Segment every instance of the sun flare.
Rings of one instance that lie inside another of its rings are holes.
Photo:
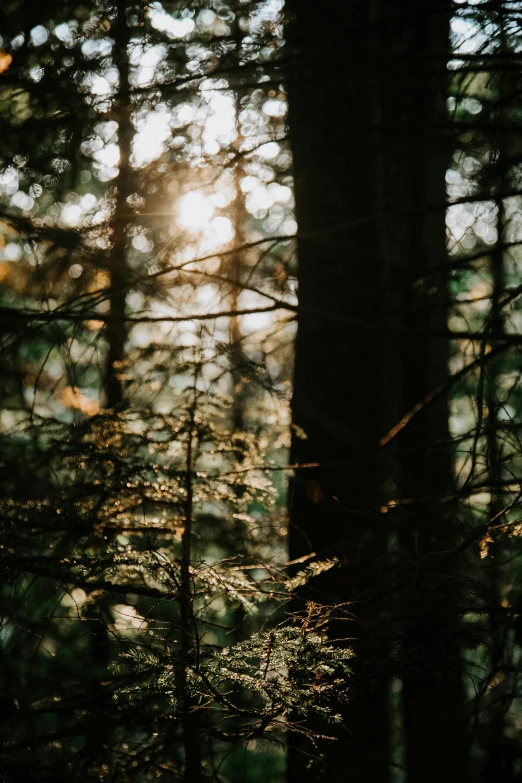
[[[180,200],[178,218],[180,225],[186,228],[194,230],[202,229],[208,226],[215,212],[215,208],[211,200],[200,191],[192,191],[184,195]]]

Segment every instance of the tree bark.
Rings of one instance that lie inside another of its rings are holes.
[[[201,730],[197,705],[189,692],[187,672],[189,667],[197,663],[198,631],[194,616],[194,599],[191,572],[193,521],[193,485],[194,463],[195,419],[198,400],[196,387],[198,367],[194,380],[194,395],[188,424],[185,479],[185,521],[181,544],[182,550],[180,565],[180,591],[178,600],[180,611],[181,656],[178,677],[178,695],[183,736],[184,760],[184,768],[183,779],[184,783],[200,783],[202,774]]]
[[[121,406],[124,400],[123,385],[120,378],[122,363],[125,357],[125,346],[127,331],[125,320],[126,308],[126,296],[129,284],[129,270],[127,262],[127,227],[130,221],[131,208],[128,201],[133,191],[133,172],[130,162],[134,129],[132,121],[132,106],[130,96],[130,70],[129,47],[132,32],[127,23],[127,0],[119,0],[114,28],[114,58],[119,76],[118,96],[114,107],[118,124],[116,143],[119,149],[119,173],[115,180],[116,200],[112,221],[112,243],[109,268],[110,286],[110,306],[109,313],[111,320],[107,323],[106,332],[108,347],[106,375],[106,399],[108,408],[115,408]]]
[[[389,152],[386,190],[389,212],[398,212],[387,233],[394,281],[390,289],[400,308],[396,318],[405,330],[397,373],[400,377],[401,403],[398,419],[446,384],[448,376],[448,341],[430,337],[428,333],[447,328],[448,289],[444,274],[431,271],[446,262],[445,201],[445,174],[449,159],[446,62],[449,57],[449,28],[452,4],[446,0],[409,1],[384,4],[386,14],[383,32],[387,42],[386,84],[395,83],[396,95],[388,93],[385,115],[396,120],[386,135]],[[389,516],[397,521],[399,578],[406,586],[398,593],[397,618],[402,617],[402,691],[407,783],[470,780],[463,666],[459,641],[462,556],[455,553],[459,534],[454,506],[445,500],[454,490],[453,459],[448,422],[448,399],[444,396],[421,408],[405,427],[396,444],[399,495],[409,503]]]
[[[296,344],[293,408],[295,431],[292,453],[292,463],[317,463],[319,467],[298,469],[290,490],[290,559],[313,552],[341,557],[341,566],[312,581],[303,596],[326,602],[350,601],[354,627],[331,628],[332,636],[352,636],[356,656],[350,705],[342,708],[343,724],[323,762],[326,780],[383,783],[390,778],[388,693],[390,624],[386,615],[402,627],[404,725],[408,781],[468,780],[468,756],[460,650],[454,639],[459,613],[454,560],[444,554],[456,541],[454,511],[442,502],[453,486],[451,450],[449,446],[447,399],[419,412],[397,440],[378,449],[379,438],[408,411],[447,380],[447,343],[427,337],[426,330],[446,328],[446,281],[433,278],[429,268],[445,261],[445,175],[449,136],[435,134],[444,126],[451,3],[447,0],[339,4],[331,0],[293,0],[289,5],[288,48],[295,61],[288,78],[290,139],[294,158],[299,268],[298,273],[299,317]],[[290,782],[315,779],[300,741],[293,740],[288,767]],[[394,521],[399,583],[406,571],[408,588],[389,598],[392,567],[388,537]],[[407,512],[381,513],[397,493],[415,499]],[[353,326],[339,325],[334,315],[350,316]],[[332,735],[332,727],[311,727]]]
[[[379,613],[379,598],[384,583],[377,573],[387,558],[387,534],[384,515],[378,512],[385,496],[385,470],[378,447],[379,436],[390,423],[384,388],[386,335],[365,325],[383,320],[386,268],[379,229],[378,146],[375,117],[377,83],[375,69],[376,33],[370,2],[339,3],[334,0],[295,0],[289,3],[288,49],[295,62],[288,77],[290,139],[294,161],[296,212],[299,229],[298,252],[298,291],[300,311],[295,352],[292,463],[318,463],[318,467],[297,469],[290,490],[290,560],[315,552],[318,558],[337,555],[344,563],[310,582],[302,597],[328,603],[352,601],[353,622],[330,628],[331,637],[351,637],[357,654],[350,705],[339,705],[344,723],[339,727],[309,722],[309,728],[338,739],[322,750],[324,779],[357,783],[386,783],[389,769],[387,663]],[[290,782],[318,780],[318,771],[309,763],[312,750],[297,737],[289,737],[288,778]],[[348,316],[360,326],[348,326],[332,319],[334,315]]]
[[[132,30],[127,24],[127,0],[117,0],[114,27],[114,62],[119,74],[118,97],[113,106],[118,122],[116,141],[120,150],[119,172],[115,181],[116,199],[111,228],[111,245],[108,268],[109,280],[109,313],[111,317],[106,327],[107,351],[107,361],[104,380],[106,396],[105,403],[107,408],[120,408],[124,401],[122,383],[119,376],[125,355],[126,325],[124,320],[126,295],[129,278],[126,256],[126,228],[129,221],[129,208],[127,200],[132,191],[133,176],[130,164],[131,145],[134,132],[130,99],[130,62],[128,49]],[[111,723],[107,715],[106,696],[100,682],[105,676],[111,661],[111,640],[107,625],[110,599],[102,594],[88,606],[88,616],[91,629],[92,659],[95,675],[93,691],[98,713],[95,717],[89,737],[88,752],[94,759],[102,753],[110,754],[110,739]],[[112,537],[112,532],[108,531],[107,536]]]
[[[486,593],[490,606],[489,629],[489,684],[501,672],[507,693],[502,700],[494,689],[490,697],[489,720],[486,729],[486,740],[483,744],[486,756],[480,779],[482,783],[514,783],[516,777],[514,756],[511,738],[506,737],[507,716],[512,700],[508,694],[512,686],[512,677],[508,672],[513,668],[509,648],[511,619],[502,610],[502,586],[507,582],[505,561],[509,562],[509,547],[501,533],[495,538],[495,530],[483,571]],[[487,411],[486,431],[487,439],[487,461],[489,477],[492,487],[500,486],[506,475],[503,458],[501,418],[504,406],[501,384],[502,362],[499,356],[489,362],[485,350],[489,331],[500,336],[506,332],[502,298],[506,290],[505,245],[508,241],[509,218],[506,214],[504,194],[509,192],[509,151],[505,136],[501,131],[493,141],[492,159],[493,176],[496,186],[497,230],[497,243],[491,254],[490,271],[492,286],[491,305],[484,336],[484,357],[483,378]],[[494,112],[493,120],[501,126],[510,120],[504,108],[506,98],[516,90],[510,74],[501,72],[498,77],[498,106]],[[488,519],[501,521],[507,500],[501,491],[492,490]],[[509,46],[506,34],[505,8],[500,3],[496,20],[498,25],[500,54],[509,56]]]

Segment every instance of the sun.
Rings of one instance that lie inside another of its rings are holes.
[[[202,229],[208,226],[215,212],[215,208],[211,200],[200,191],[192,191],[181,197],[178,209],[178,219],[180,224],[186,228],[195,230]]]

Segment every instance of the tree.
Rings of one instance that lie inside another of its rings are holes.
[[[514,57],[519,34],[517,4],[503,3],[460,11],[456,44],[463,60],[454,66],[452,109],[457,127],[456,150],[449,176],[451,200],[464,200],[464,207],[452,206],[448,217],[455,264],[453,287],[458,289],[462,304],[455,306],[455,320],[475,331],[476,342],[470,344],[474,370],[454,396],[454,409],[465,418],[469,431],[461,430],[459,482],[468,495],[467,519],[473,521],[479,543],[481,584],[477,584],[476,614],[468,620],[482,635],[484,653],[475,652],[473,675],[476,679],[476,691],[471,702],[472,736],[478,750],[474,769],[478,780],[515,779],[520,765],[518,743],[512,739],[512,721],[516,721],[517,666],[513,666],[518,644],[517,627],[519,540],[513,525],[519,500],[511,482],[519,475],[518,414],[518,384],[514,381],[519,358],[516,331],[519,235],[514,216],[519,199],[516,175],[519,147],[517,119],[520,109],[520,90],[514,75],[516,68]],[[487,487],[490,495],[486,506],[481,505],[479,486]],[[468,40],[462,40],[465,28]],[[481,286],[486,298],[481,300]]]
[[[335,3],[312,0],[204,0],[144,3],[116,0],[37,4],[11,0],[0,9],[0,220],[0,436],[3,483],[0,492],[2,703],[1,774],[8,780],[282,782],[286,747],[289,780],[363,781],[515,780],[520,773],[520,594],[519,169],[519,8],[516,2]],[[290,554],[286,551],[285,478],[290,470]],[[295,373],[291,425],[289,406],[296,320]],[[292,148],[298,228],[292,214]]]
[[[327,694],[345,692],[350,653],[325,642],[323,614],[313,607],[285,622],[276,610],[293,592],[282,566],[281,523],[272,511],[274,494],[266,475],[264,449],[278,436],[253,414],[249,432],[227,397],[231,381],[247,376],[262,410],[271,386],[265,367],[240,342],[240,314],[266,311],[257,302],[240,307],[239,287],[256,296],[282,251],[266,252],[264,235],[245,253],[246,281],[241,280],[240,237],[254,218],[260,231],[268,209],[247,205],[241,186],[247,174],[254,183],[272,180],[288,166],[288,156],[258,154],[260,128],[268,144],[281,124],[278,98],[269,114],[262,111],[269,89],[257,86],[278,34],[277,15],[253,4],[244,16],[223,5],[216,14],[209,3],[146,5],[118,0],[33,9],[27,21],[20,6],[12,3],[5,21],[4,144],[2,152],[6,246],[3,318],[4,357],[14,357],[18,373],[8,378],[3,401],[5,452],[11,466],[2,497],[2,566],[8,575],[3,595],[6,719],[2,762],[9,780],[42,779],[209,779],[227,772],[227,758],[265,737],[281,743],[286,715],[318,712],[334,718]],[[212,100],[231,118],[230,131],[211,134]],[[140,143],[140,134],[163,119],[164,127],[155,149]],[[216,207],[233,203],[238,216],[236,230],[224,215],[211,220]],[[212,289],[210,313],[197,299],[201,279]],[[287,203],[290,188],[273,181],[274,203]],[[20,464],[35,478],[30,490],[16,473]],[[281,755],[263,753],[276,775]],[[210,224],[210,236],[200,238],[194,229]],[[242,139],[234,150],[236,124],[240,123]],[[234,618],[239,617],[245,632],[237,635]],[[152,76],[141,62],[154,62]]]
[[[451,149],[446,106],[449,88],[446,64],[448,58],[451,3],[433,2],[422,5],[406,4],[390,23],[386,35],[392,43],[388,74],[400,91],[395,100],[402,103],[402,112],[391,134],[390,152],[393,159],[388,176],[386,212],[394,216],[388,235],[388,246],[398,286],[390,288],[399,305],[398,324],[403,331],[399,363],[401,379],[397,422],[414,410],[414,415],[398,435],[395,458],[398,465],[397,489],[406,502],[396,513],[398,574],[403,583],[396,612],[402,620],[401,641],[405,758],[408,781],[439,780],[442,774],[461,781],[470,779],[461,617],[468,588],[466,553],[459,550],[464,533],[454,499],[453,450],[449,429],[448,377],[449,343],[446,332],[449,312],[445,215],[445,176]],[[386,116],[394,116],[391,103]],[[406,57],[408,67],[400,63]]]
[[[444,182],[448,156],[448,131],[445,115],[450,3],[390,4],[385,8],[353,3],[341,11],[329,3],[302,2],[291,6],[290,44],[299,50],[298,64],[289,80],[290,126],[295,169],[296,212],[299,225],[305,227],[298,239],[299,324],[296,345],[293,415],[294,424],[293,461],[298,465],[291,498],[291,557],[335,557],[340,564],[312,584],[325,601],[351,601],[355,628],[333,631],[354,638],[359,660],[350,707],[344,711],[345,730],[335,748],[327,752],[326,767],[335,780],[388,780],[390,766],[389,749],[388,679],[395,672],[402,680],[407,780],[440,780],[451,756],[454,780],[468,779],[468,760],[462,666],[458,636],[460,610],[458,569],[463,561],[451,555],[459,540],[454,507],[445,498],[452,495],[452,454],[449,446],[447,403],[447,301],[445,271]],[[292,758],[291,779],[303,779],[305,761],[298,753]],[[403,660],[394,672],[391,655]],[[408,499],[400,509],[395,497]]]
[[[288,80],[290,130],[295,174],[296,213],[298,225],[305,227],[298,240],[299,265],[298,270],[299,323],[296,342],[293,406],[294,433],[291,462],[298,465],[290,493],[290,561],[317,553],[318,560],[340,558],[344,566],[323,573],[310,595],[317,600],[355,602],[355,622],[338,630],[339,636],[356,638],[360,661],[377,661],[376,651],[383,643],[378,609],[383,583],[375,578],[387,557],[387,520],[378,511],[386,501],[386,470],[377,445],[379,438],[392,422],[383,396],[385,341],[383,331],[369,322],[368,313],[383,313],[387,276],[379,232],[373,223],[378,203],[378,142],[375,126],[378,106],[375,64],[377,41],[370,8],[365,2],[340,9],[336,3],[303,2],[290,5],[289,47],[299,49],[297,63]],[[386,673],[364,665],[358,676],[358,690],[344,716],[345,727],[339,742],[327,752],[327,769],[336,781],[350,774],[353,780],[387,780],[389,764]],[[290,758],[290,780],[305,780],[307,760],[300,748]]]

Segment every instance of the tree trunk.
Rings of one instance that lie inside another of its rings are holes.
[[[181,656],[178,674],[178,696],[183,737],[184,763],[183,783],[200,783],[202,771],[201,729],[197,705],[189,692],[187,671],[190,666],[197,666],[198,632],[194,615],[194,599],[191,572],[193,521],[193,484],[194,462],[195,419],[198,400],[196,387],[198,367],[194,380],[194,395],[190,413],[187,441],[185,483],[185,522],[182,537],[182,554],[180,564],[180,589],[178,601],[180,609]]]
[[[296,434],[303,430],[307,438],[293,437],[292,463],[318,463],[318,467],[298,469],[290,491],[290,559],[313,553],[339,556],[343,564],[309,583],[306,596],[323,602],[350,601],[355,620],[349,633],[346,626],[331,629],[333,636],[352,636],[356,656],[350,705],[342,709],[343,724],[323,763],[328,780],[383,783],[389,779],[388,701],[387,680],[390,669],[386,614],[392,606],[402,627],[404,729],[409,783],[446,778],[468,780],[467,744],[460,651],[454,640],[459,610],[453,560],[443,553],[455,543],[454,516],[443,500],[452,489],[452,454],[448,444],[448,402],[442,399],[419,412],[396,440],[380,438],[397,420],[447,380],[447,343],[427,337],[426,330],[446,328],[446,281],[432,278],[429,268],[445,261],[445,175],[448,146],[444,132],[450,0],[340,4],[315,0],[290,1],[289,50],[296,60],[288,80],[290,137],[294,157],[299,266],[299,318],[296,345],[293,416]],[[395,517],[399,522],[397,533],[400,582],[406,570],[408,589],[389,599],[391,573],[388,534]],[[289,781],[316,779],[298,740],[289,753]],[[380,513],[397,491],[414,499],[407,512]],[[312,727],[332,735],[332,727]]]
[[[312,729],[339,739],[326,748],[322,766],[326,780],[355,783],[385,783],[389,778],[387,664],[379,614],[379,600],[384,581],[378,574],[387,558],[387,534],[384,515],[379,513],[385,494],[385,472],[378,447],[379,436],[391,422],[385,397],[385,333],[369,324],[383,321],[386,268],[377,218],[380,206],[378,161],[376,43],[371,4],[364,1],[340,4],[334,0],[295,0],[289,3],[290,21],[287,46],[295,62],[288,79],[290,137],[294,161],[299,266],[298,277],[299,313],[295,360],[293,408],[294,434],[303,430],[307,438],[294,435],[291,463],[318,463],[318,467],[297,469],[290,490],[290,560],[315,552],[318,558],[335,555],[343,559],[342,567],[328,571],[310,582],[302,596],[325,603],[352,601],[353,622],[329,629],[332,637],[353,637],[358,660],[355,666],[351,704],[341,706],[343,726],[311,724]],[[291,783],[319,779],[308,753],[314,753],[299,738],[289,737],[288,778]]]
[[[506,736],[507,714],[512,702],[509,693],[514,690],[510,671],[513,667],[509,649],[511,618],[502,609],[502,586],[508,581],[504,561],[509,562],[509,547],[501,534],[493,532],[493,540],[489,546],[484,571],[485,587],[490,609],[489,626],[489,685],[501,673],[506,694],[503,699],[492,689],[486,738],[483,744],[486,758],[481,775],[482,783],[513,783],[516,778],[512,740]],[[493,180],[496,184],[497,231],[498,235],[497,244],[491,254],[490,271],[492,286],[491,307],[484,336],[484,351],[489,331],[497,335],[505,333],[503,297],[506,291],[505,244],[508,240],[509,219],[506,214],[504,195],[509,192],[509,154],[505,134],[501,131],[495,139],[492,154]],[[504,368],[501,356],[490,361],[484,352],[484,367],[485,402],[487,410],[486,432],[487,436],[487,461],[489,478],[492,488],[489,519],[501,522],[507,504],[506,497],[502,490],[502,481],[506,479],[506,470],[503,464],[502,424],[501,419],[505,404],[500,377]],[[492,117],[501,126],[509,122],[509,115],[504,109],[505,99],[517,90],[510,74],[501,72],[498,76],[498,106]],[[510,56],[506,33],[505,9],[500,5],[497,18],[499,33],[500,54]]]
[[[114,62],[119,74],[118,97],[113,106],[118,122],[117,139],[120,155],[118,176],[115,180],[116,200],[112,221],[111,247],[108,268],[110,290],[109,295],[109,314],[111,319],[106,325],[107,353],[107,363],[104,377],[106,396],[105,404],[109,408],[121,408],[123,401],[123,387],[119,376],[125,353],[126,325],[124,320],[126,295],[129,278],[126,256],[126,228],[129,221],[129,208],[127,200],[132,191],[132,172],[130,164],[131,147],[134,130],[132,123],[132,109],[130,101],[130,62],[128,49],[132,30],[127,24],[127,0],[118,0],[114,25]],[[88,615],[91,631],[92,661],[95,678],[93,690],[97,711],[89,737],[88,753],[95,759],[102,753],[110,753],[110,734],[112,727],[107,712],[106,695],[100,681],[106,678],[111,659],[111,638],[107,626],[110,613],[108,596],[101,595],[89,604]],[[107,541],[113,537],[113,532],[107,531]]]
[[[123,402],[123,385],[120,378],[121,366],[125,356],[125,344],[127,333],[125,318],[126,296],[129,284],[129,270],[127,262],[127,240],[126,229],[129,222],[131,209],[128,200],[133,191],[133,172],[130,161],[134,129],[132,121],[132,106],[130,96],[130,70],[129,47],[132,31],[127,22],[127,0],[118,0],[114,34],[114,58],[119,76],[118,97],[114,107],[118,125],[116,142],[119,149],[119,173],[115,180],[116,200],[112,221],[112,244],[109,269],[110,283],[110,320],[107,325],[106,333],[108,344],[108,350],[106,376],[106,396],[108,408],[120,407]]]
[[[389,153],[386,187],[387,211],[395,215],[388,231],[388,246],[393,270],[391,292],[398,305],[397,322],[403,326],[402,353],[397,369],[402,389],[399,419],[444,386],[448,378],[448,341],[428,335],[447,328],[448,292],[444,273],[431,270],[446,263],[445,205],[445,176],[449,155],[446,109],[447,87],[446,64],[449,57],[449,27],[452,5],[446,0],[430,0],[401,2],[384,4],[387,16],[382,31],[388,46],[385,84],[394,83],[396,92],[384,98],[389,126],[385,131]],[[454,505],[446,499],[454,491],[453,456],[449,433],[447,396],[442,395],[420,409],[404,428],[396,443],[399,494],[409,502],[389,516],[397,519],[398,579],[406,586],[399,591],[396,618],[402,617],[403,642],[401,652],[406,767],[408,783],[448,780],[464,783],[469,777],[463,667],[458,640],[460,576],[456,548],[458,533]]]

